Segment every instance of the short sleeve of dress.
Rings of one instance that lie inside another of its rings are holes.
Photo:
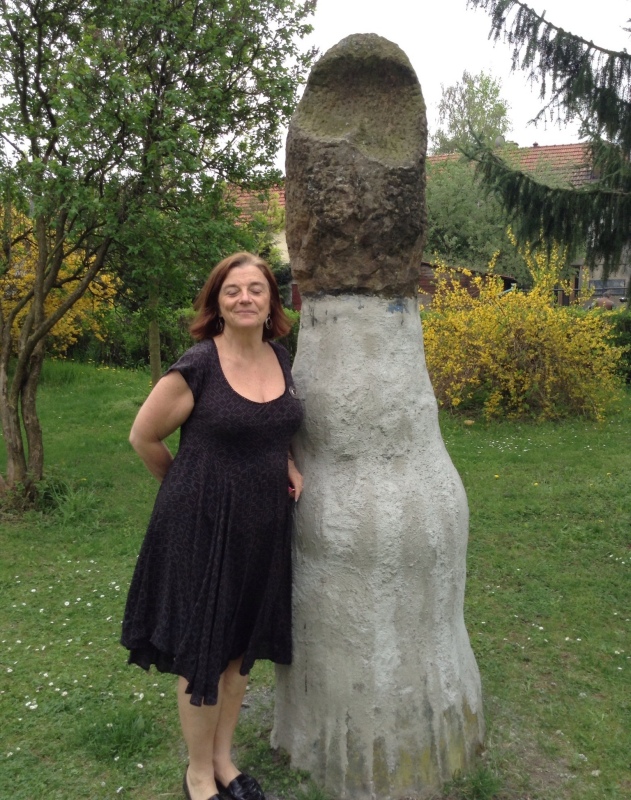
[[[202,390],[205,378],[209,368],[209,358],[208,349],[205,342],[200,342],[185,352],[178,361],[168,368],[165,374],[175,371],[179,372],[185,380],[192,392],[195,402],[197,402]]]

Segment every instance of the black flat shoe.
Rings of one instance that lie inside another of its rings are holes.
[[[225,792],[234,800],[266,800],[263,790],[254,778],[244,773],[241,773],[226,786],[217,781],[217,786],[221,792]]]
[[[190,792],[188,788],[187,779],[187,775],[188,767],[185,771],[183,779],[183,790],[186,800],[192,800]],[[219,793],[214,795],[207,799],[209,800],[221,800]]]

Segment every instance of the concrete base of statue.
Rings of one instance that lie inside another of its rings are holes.
[[[307,414],[296,457],[305,477],[305,492],[297,507],[294,570],[294,662],[291,667],[278,667],[273,745],[290,753],[292,767],[304,769],[334,798],[426,797],[457,773],[469,770],[482,747],[484,732],[480,678],[463,619],[468,510],[464,488],[446,450],[439,429],[436,403],[424,361],[421,325],[416,300],[348,294],[305,299],[302,309],[298,351],[293,372]]]

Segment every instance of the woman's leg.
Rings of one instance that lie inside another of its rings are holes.
[[[181,677],[178,678],[178,704],[181,725],[189,756],[189,765],[187,775],[187,785],[193,800],[207,800],[218,792],[215,777],[226,786],[239,772],[232,762],[231,755],[232,741],[249,676],[240,676],[241,659],[230,663],[220,678],[218,689],[218,703],[213,706],[193,706],[190,702],[190,695],[186,694],[187,680]]]
[[[249,677],[239,674],[242,658],[229,663],[220,680],[219,701],[220,706],[218,722],[216,728],[213,746],[213,756],[214,776],[226,787],[240,772],[233,763],[231,752],[233,739]]]
[[[189,764],[186,776],[187,784],[192,800],[207,800],[218,792],[214,777],[213,758],[213,743],[219,717],[219,703],[213,706],[204,705],[200,707],[190,704],[190,695],[185,692],[188,682],[185,678],[179,676],[177,690],[180,721],[189,756]]]

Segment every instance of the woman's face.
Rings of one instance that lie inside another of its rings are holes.
[[[236,267],[230,270],[220,289],[218,297],[219,312],[224,321],[225,328],[242,329],[262,327],[270,311],[270,287],[264,275],[258,267],[249,264]]]

